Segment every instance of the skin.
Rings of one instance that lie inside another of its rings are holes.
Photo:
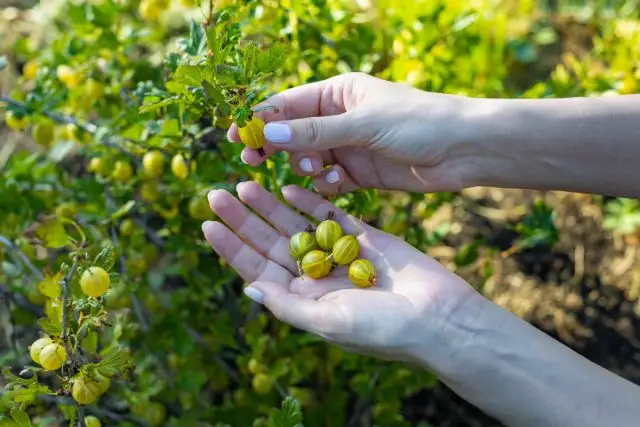
[[[358,237],[362,256],[375,263],[379,282],[372,288],[358,289],[347,280],[345,267],[339,267],[330,277],[320,280],[297,278],[297,266],[288,253],[288,237],[306,227],[306,220],[254,182],[238,184],[239,200],[220,189],[209,194],[210,207],[223,222],[205,222],[202,229],[210,245],[250,284],[245,290],[247,296],[267,307],[277,318],[352,352],[416,364],[432,371],[457,394],[507,425],[516,427],[635,426],[640,418],[640,387],[596,365],[476,292],[471,286],[437,262],[396,237],[364,225]],[[266,145],[267,156],[286,150],[297,173],[314,176],[314,187],[321,193],[333,194],[371,187],[413,191],[437,191],[458,190],[477,185],[590,192],[631,197],[639,195],[640,168],[635,164],[640,157],[640,126],[635,118],[640,110],[639,96],[553,100],[479,100],[429,93],[360,74],[350,74],[284,91],[264,103],[280,106],[278,113],[262,111],[267,137],[270,123],[280,123],[280,137]],[[314,193],[292,186],[282,189],[287,204],[321,221],[332,210],[347,234],[354,232],[357,221]],[[241,156],[246,163],[257,164],[264,160],[254,151],[246,148]],[[310,159],[314,170],[306,173],[300,166],[302,159]],[[228,134],[231,141],[238,141],[235,125]],[[289,138],[283,141],[281,124],[287,125]],[[338,172],[338,182],[327,182],[332,171]]]

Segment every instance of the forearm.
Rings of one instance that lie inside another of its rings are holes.
[[[434,367],[430,358],[435,349],[424,349],[422,360],[426,366],[438,373],[442,381],[463,398],[511,427],[596,427],[607,426],[616,427],[637,426],[640,418],[640,387],[596,365],[502,308],[482,298],[478,298],[465,305],[465,320],[457,321],[453,317],[442,330],[442,347],[449,346],[448,359],[451,363],[442,360]]]
[[[468,140],[462,144],[462,155],[471,159],[465,178],[467,186],[489,186],[512,188],[558,190],[628,197],[640,196],[640,102],[640,95],[609,97],[524,100],[479,99],[470,101],[470,108],[464,114],[470,130]]]

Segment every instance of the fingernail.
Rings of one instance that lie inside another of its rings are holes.
[[[334,170],[333,170],[326,174],[326,176],[325,179],[327,183],[333,184],[337,183],[340,179],[339,173]]]
[[[255,302],[261,304],[263,303],[264,296],[262,292],[259,290],[255,288],[251,287],[246,287],[244,290],[245,295]]]
[[[246,152],[242,151],[240,157],[241,161],[245,164],[249,164],[248,163],[245,159],[244,157],[245,153]]]
[[[282,123],[272,122],[265,125],[263,133],[266,139],[275,144],[287,144],[291,142],[291,130],[288,124]]]
[[[307,173],[313,172],[313,168],[312,164],[311,159],[307,158],[303,158],[300,162],[300,169],[305,172],[309,172]]]

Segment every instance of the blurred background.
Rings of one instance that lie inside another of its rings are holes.
[[[100,401],[98,412],[106,425],[141,425],[248,426],[278,405],[284,389],[302,401],[305,426],[390,426],[487,427],[501,425],[457,397],[428,373],[417,374],[408,367],[342,353],[279,325],[240,297],[241,282],[225,265],[203,266],[213,255],[201,247],[194,265],[186,242],[163,248],[136,277],[140,299],[148,311],[149,341],[161,336],[166,348],[138,350],[136,383],[115,382],[111,396]],[[618,96],[637,92],[640,79],[640,1],[538,1],[530,0],[330,1],[287,1],[242,2],[238,20],[242,34],[261,40],[288,39],[294,50],[271,90],[303,83],[350,71],[362,71],[427,90],[481,97],[521,97]],[[469,281],[484,295],[609,370],[640,385],[640,201],[582,194],[476,188],[457,193],[418,194],[374,192],[343,197],[336,202],[384,230],[399,235]],[[18,99],[30,90],[24,67],[31,61],[55,66],[75,60],[64,45],[88,37],[95,22],[85,14],[107,2],[0,0],[0,55],[5,55],[9,66],[0,73],[0,93]],[[203,19],[202,5],[176,0],[164,4],[157,0],[158,15],[143,13],[138,0],[116,0],[119,16],[132,28],[130,40],[109,50],[125,58],[101,77],[107,94],[132,93],[138,80],[151,80],[160,88],[165,76],[150,71],[189,34],[189,19]],[[10,170],[13,158],[33,153],[78,173],[57,154],[54,160],[46,154],[62,146],[36,144],[29,132],[12,131],[2,123],[0,127],[0,170]],[[14,355],[36,337],[35,322],[2,314],[0,326],[6,338],[0,345],[3,366],[19,367],[28,360]],[[65,109],[65,102],[54,108],[82,120],[109,122],[118,115],[118,100],[108,108],[94,106]],[[256,176],[239,163],[229,162],[221,174],[200,176],[199,193],[213,182],[230,183]],[[168,410],[162,421],[130,418],[132,402],[160,401]],[[279,386],[258,392],[246,364],[253,358],[271,367],[269,373]],[[54,405],[44,402],[37,409],[41,425],[63,425]],[[176,343],[185,331],[170,321],[189,325],[217,349],[205,348],[200,341]],[[198,372],[218,351],[229,370]],[[52,212],[64,203],[90,203],[68,194],[42,206]],[[32,211],[4,232],[20,240],[20,229],[36,216]],[[276,163],[280,184],[295,181],[282,159]],[[144,242],[122,238],[122,253],[139,251]],[[168,352],[171,360],[157,363],[148,361],[145,352]],[[198,240],[199,219],[179,225]],[[130,325],[131,300],[112,310],[124,310],[123,324]],[[211,296],[199,293],[210,284],[206,279],[216,278]],[[91,46],[84,46],[76,61],[87,61]],[[166,299],[163,313],[151,295]],[[202,296],[210,311],[195,309]],[[133,348],[145,340],[132,332]],[[171,271],[159,279],[153,272],[163,268]],[[233,350],[235,340],[242,340],[243,352]],[[235,2],[214,1],[215,9]],[[164,264],[157,260],[170,253],[174,256]],[[182,214],[187,215],[186,199],[180,201]],[[193,267],[207,277],[194,279]],[[82,206],[73,215],[84,216]]]

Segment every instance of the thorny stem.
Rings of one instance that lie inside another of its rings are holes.
[[[9,239],[2,235],[0,235],[0,243],[1,243],[10,250],[17,255],[20,260],[30,271],[34,275],[38,281],[42,281],[44,278],[41,272],[35,267],[24,253],[16,246]]]
[[[86,132],[94,135],[98,132],[99,128],[94,124],[80,121],[73,117],[50,111],[43,111],[42,114],[59,123],[72,124]],[[114,137],[108,139],[104,139],[100,141],[101,144],[108,147],[113,148],[130,157],[134,158],[136,157],[132,155],[125,149],[121,145]],[[0,101],[5,103],[13,107],[25,110],[29,110],[26,104],[5,95],[0,95]]]
[[[84,407],[80,405],[79,404],[77,409],[78,415],[78,427],[86,427],[86,425],[84,421]]]
[[[74,275],[78,265],[78,259],[74,258],[72,266],[68,273],[63,278],[61,281],[61,285],[63,292],[62,319],[62,325],[61,327],[62,331],[61,335],[61,339],[65,348],[67,355],[73,361],[72,368],[75,364],[75,358],[72,357],[71,347],[69,343],[67,331],[67,308],[69,301],[69,294],[70,280]]]

